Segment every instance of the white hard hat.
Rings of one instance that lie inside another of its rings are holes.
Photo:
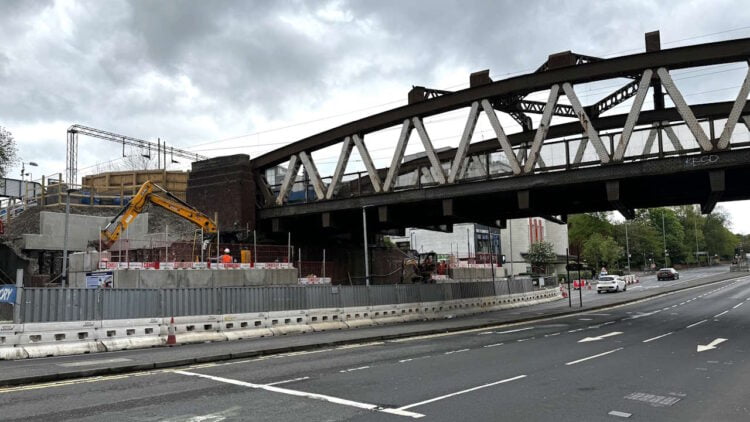
[[[227,247],[224,251],[225,253],[229,253],[230,251]]]

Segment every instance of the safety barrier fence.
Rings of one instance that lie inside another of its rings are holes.
[[[161,310],[175,315],[160,317],[135,317],[120,319],[116,313],[103,314],[103,319],[95,318],[58,322],[11,324],[0,324],[0,359],[16,359],[75,354],[213,341],[222,341],[351,328],[444,318],[522,307],[557,300],[562,297],[559,289],[554,288],[511,294],[496,295],[491,293],[496,288],[508,288],[495,283],[476,283],[475,286],[442,285],[356,287],[296,288],[296,292],[273,308],[257,305],[275,303],[276,293],[287,288],[264,290],[268,297],[255,297],[257,309],[268,309],[262,312],[252,311],[251,300],[232,293],[240,292],[250,294],[246,289],[164,289],[162,308],[152,299],[142,303],[146,290],[133,290],[125,294],[106,297],[116,309],[120,305],[137,302],[140,309]],[[105,303],[106,290],[90,290],[86,293],[79,292],[80,303]],[[72,299],[77,296],[70,291],[61,293],[59,288],[50,295]],[[373,298],[387,303],[395,299],[405,302],[377,305]],[[191,310],[196,314],[179,316],[184,310]],[[211,313],[222,306],[226,306],[222,313]],[[50,305],[62,306],[61,302],[50,301]],[[332,291],[325,294],[319,292],[324,288]],[[341,295],[336,300],[330,295]],[[335,307],[343,302],[347,306]],[[397,287],[389,290],[380,287]]]
[[[503,280],[492,282],[399,285],[349,286],[314,285],[306,286],[221,287],[209,288],[117,289],[56,288],[24,288],[22,294],[20,317],[23,323],[79,321],[163,317],[234,313],[247,313],[386,305],[421,302],[442,301],[514,294],[534,291],[529,279],[518,279],[510,282]]]

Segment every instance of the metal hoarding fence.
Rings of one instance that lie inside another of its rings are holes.
[[[521,293],[533,290],[530,279],[517,279],[512,281],[462,283],[358,286],[330,286],[326,285],[201,288],[177,288],[149,289],[25,288],[22,306],[22,321],[27,323],[42,322],[86,321],[98,320],[229,314],[386,305],[453,300]]]

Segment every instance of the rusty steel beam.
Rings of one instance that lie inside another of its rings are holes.
[[[407,118],[418,117],[422,118],[469,106],[473,102],[488,98],[513,95],[526,95],[533,92],[545,90],[554,84],[566,82],[573,84],[624,77],[629,77],[641,73],[644,69],[662,67],[671,70],[692,67],[744,61],[750,56],[750,38],[703,44],[642,53],[578,65],[548,70],[543,72],[524,75],[466,89],[443,95],[410,105],[400,107],[345,124],[298,141],[258,157],[252,161],[254,169],[263,169],[285,162],[293,155],[303,151],[311,152],[338,143],[347,136],[358,133],[365,134],[397,125]]]

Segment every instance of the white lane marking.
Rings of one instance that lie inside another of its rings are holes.
[[[342,373],[346,373],[361,370],[368,369],[371,367],[369,366],[361,366],[363,367],[352,368],[344,370],[341,370],[338,372]]]
[[[579,318],[579,321],[590,321],[594,319],[591,318]]]
[[[105,364],[113,363],[126,362],[132,361],[132,359],[124,358],[112,358],[110,359],[103,359],[95,360],[80,362],[74,362],[57,364],[57,366],[66,367],[75,367]]]
[[[309,379],[309,377],[305,376],[306,377],[302,377],[291,379],[281,381],[265,384],[270,386],[274,385],[278,385],[288,383],[305,380]]]
[[[621,417],[626,418],[628,418],[633,415],[630,413],[622,412],[613,410],[608,413],[609,415]]]
[[[697,352],[701,352],[709,350],[715,349],[717,345],[726,341],[727,341],[727,339],[721,338],[717,338],[707,345],[698,345],[697,348]]]
[[[643,343],[647,343],[653,341],[667,336],[673,334],[673,332],[671,332],[651,338],[643,341]]]
[[[500,346],[504,344],[505,343],[495,343],[497,344],[492,344],[483,346],[484,348],[488,348]]]
[[[476,334],[479,335],[486,335],[493,334],[493,332],[491,331],[487,332],[483,332]]]
[[[728,310],[723,312],[722,312],[714,316],[714,318],[716,318],[728,313],[729,312]]]
[[[670,308],[668,307],[664,307],[666,308],[662,308],[662,310],[667,310]]]
[[[685,305],[686,302],[682,302],[678,305]]]
[[[742,302],[738,304],[734,306],[733,305],[733,309],[735,309],[743,305],[745,303],[743,302]]]
[[[372,404],[359,402],[332,396],[289,389],[275,386],[251,383],[232,379],[185,371],[173,371],[176,373],[188,376],[192,376],[209,379],[214,381],[273,392],[294,396],[314,399],[347,406],[363,409],[393,414],[415,418],[420,418],[425,415],[412,412],[406,412],[402,409],[384,408],[380,406]]]
[[[403,363],[421,359],[426,359],[432,357],[431,355],[426,355],[420,357],[410,358],[399,360],[399,363]]]
[[[557,333],[547,334],[543,337],[549,337],[556,336],[562,334],[559,332],[555,332]]]
[[[409,362],[413,360],[414,359],[409,358],[411,359],[406,359],[400,360],[397,362],[402,363]]]
[[[578,343],[582,343],[586,342],[597,341],[601,340],[605,338],[618,335],[623,334],[623,332],[612,332],[600,336],[594,337],[587,337],[578,341]]]
[[[525,378],[528,375],[521,375],[514,377],[490,383],[471,388],[448,394],[423,401],[400,407],[396,410],[404,410],[419,406],[441,400],[463,394],[494,386],[497,385]]]
[[[496,334],[503,334],[519,332],[533,329],[535,327],[526,327],[528,328],[524,328],[509,330],[497,332],[493,332]]]
[[[611,316],[611,314],[605,313],[587,313],[583,315],[590,316]]]
[[[606,322],[601,324],[602,325],[608,325],[613,324],[617,321],[610,321]]]
[[[518,339],[517,342],[523,342],[528,340],[532,340],[536,338],[535,337],[531,337],[531,338]]]
[[[595,355],[584,358],[566,363],[567,367],[568,366],[576,364],[592,359],[604,356],[624,349],[621,347],[616,349],[615,349]]]
[[[579,332],[585,330],[583,328],[579,329],[569,330],[568,333],[574,333]]]
[[[707,321],[706,319],[703,320],[698,322],[690,325],[685,328],[691,328],[698,325],[703,323]]]
[[[463,349],[451,351],[446,352],[443,354],[447,355],[469,351],[470,349],[466,348],[468,349]]]

